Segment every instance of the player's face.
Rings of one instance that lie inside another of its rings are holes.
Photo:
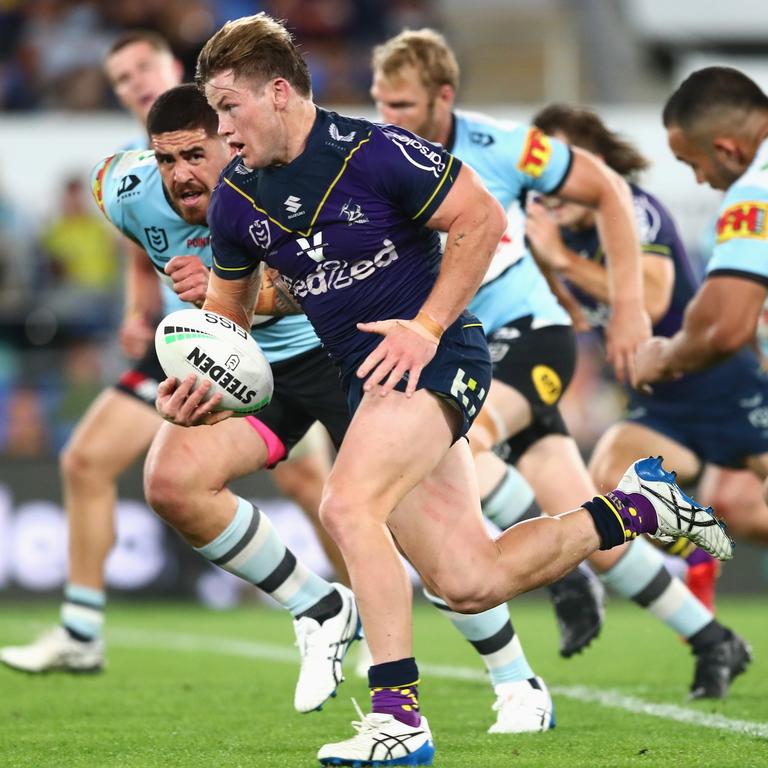
[[[177,212],[187,223],[196,225],[205,224],[210,196],[221,171],[230,158],[230,151],[225,142],[217,136],[210,136],[201,128],[153,134],[150,138],[164,186]]]
[[[441,125],[445,120],[443,100],[428,91],[421,81],[415,69],[411,67],[404,67],[396,77],[386,78],[380,71],[375,71],[370,93],[383,122],[400,126],[430,141],[438,141],[443,137],[439,135]],[[450,115],[450,104],[447,109]]]
[[[688,135],[678,126],[673,125],[667,129],[667,137],[670,148],[677,159],[686,164],[693,170],[697,183],[701,184],[706,183],[716,190],[727,190],[745,170],[744,165],[739,163],[734,159],[715,151],[714,143],[695,140]]]
[[[159,95],[180,84],[182,75],[181,66],[169,53],[155,50],[148,42],[139,41],[128,45],[111,55],[107,60],[105,65],[106,73],[114,92],[121,104],[144,123],[150,108]]]
[[[288,139],[283,119],[284,113],[278,110],[271,82],[260,86],[250,83],[244,79],[236,80],[230,70],[214,75],[205,85],[206,98],[213,109],[217,112],[219,120],[219,133],[248,168],[263,168],[278,162],[285,151]]]

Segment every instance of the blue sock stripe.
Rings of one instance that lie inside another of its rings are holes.
[[[70,583],[65,586],[64,593],[64,600],[67,602],[96,610],[103,610],[106,604],[106,592],[103,590],[99,590]]]
[[[238,496],[238,505],[232,520],[222,533],[212,541],[204,546],[196,549],[203,557],[218,564],[234,557],[247,543],[255,535],[261,513],[248,502]],[[245,536],[250,527],[254,527],[252,535],[246,539]],[[241,548],[234,551],[237,547]]]
[[[504,530],[511,526],[527,512],[535,500],[533,490],[517,469],[508,464],[506,474],[497,487],[481,501],[483,514]]]
[[[510,619],[508,606],[504,603],[494,608],[474,615],[451,612],[446,615],[466,640],[473,642],[481,641],[491,637],[499,632]]]
[[[624,597],[631,598],[647,587],[664,564],[663,556],[655,547],[642,538],[637,538],[632,541],[627,551],[619,561],[608,571],[600,575],[601,581],[606,585]]]

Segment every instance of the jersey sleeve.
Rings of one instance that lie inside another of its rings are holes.
[[[212,263],[212,270],[218,277],[228,280],[236,280],[251,274],[263,259],[265,247],[269,245],[269,221],[256,218],[249,227],[239,221],[240,217],[234,214],[232,202],[239,202],[229,199],[232,192],[223,179],[214,190],[210,200],[207,217],[211,235]],[[242,227],[244,231],[237,231]]]
[[[556,193],[564,182],[570,170],[573,158],[570,146],[545,134],[536,126],[519,126],[506,135],[503,148],[503,156],[506,174],[511,178],[516,178],[521,192],[533,190],[545,195]]]
[[[97,164],[92,171],[90,178],[91,191],[97,206],[107,220],[113,223],[112,214],[113,214],[112,205],[114,201],[114,196],[110,190],[111,177],[112,177],[111,171],[116,162],[119,162],[119,153],[108,156]]]
[[[768,286],[768,190],[759,188],[738,190],[738,195],[728,194],[721,209],[716,226],[716,239],[712,257],[707,265],[707,276],[722,275],[732,275],[747,278]]]
[[[413,221],[420,224],[427,222],[439,207],[457,179],[462,163],[440,145],[429,142],[397,126],[387,125],[374,129],[371,138],[371,146],[366,154],[368,178],[376,191],[391,201]]]

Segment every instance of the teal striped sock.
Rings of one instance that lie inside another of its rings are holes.
[[[81,586],[71,583],[67,583],[64,592],[64,600],[61,607],[60,617],[62,626],[76,639],[83,641],[90,641],[101,637],[104,621],[104,610],[106,602],[106,591]]]
[[[295,617],[305,613],[335,590],[333,585],[310,571],[298,561],[285,544],[267,516],[260,510],[238,496],[238,507],[232,520],[225,530],[213,541],[197,550],[206,559],[258,587],[271,596]]]

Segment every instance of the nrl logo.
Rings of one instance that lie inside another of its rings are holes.
[[[268,223],[265,219],[256,219],[251,225],[248,230],[251,238],[258,247],[264,250],[268,249],[271,243],[271,236]]]
[[[349,224],[364,224],[369,222],[369,220],[362,210],[360,204],[353,204],[351,200],[349,200],[341,207],[340,214],[346,217]]]
[[[167,250],[169,246],[168,238],[165,229],[157,226],[152,226],[150,227],[145,227],[144,229],[150,248],[157,253],[161,253]]]
[[[348,134],[344,135],[340,134],[337,126],[332,122],[329,127],[329,134],[332,139],[336,141],[343,142],[351,142],[354,138],[357,132],[353,131]]]

